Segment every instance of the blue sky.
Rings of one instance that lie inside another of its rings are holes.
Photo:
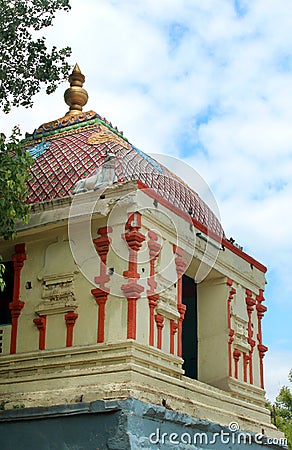
[[[92,109],[109,119],[139,148],[148,153],[166,153],[182,159],[197,170],[208,184],[216,198],[227,237],[232,236],[253,256],[268,266],[268,284],[265,293],[268,310],[264,320],[264,340],[270,349],[266,357],[266,385],[269,398],[273,398],[281,385],[288,384],[287,376],[292,364],[292,281],[292,240],[290,236],[292,213],[292,6],[291,0],[199,0],[82,0],[71,0],[72,12],[57,14],[54,27],[46,31],[49,43],[61,46],[69,45],[73,48],[72,65],[77,61],[86,77],[86,88],[89,93],[88,109]],[[14,124],[20,124],[22,130],[30,132],[40,124],[64,115],[67,109],[62,99],[65,85],[51,96],[46,96],[44,90],[36,97],[34,109],[28,110],[14,110],[7,116],[2,116],[2,127],[8,132]]]

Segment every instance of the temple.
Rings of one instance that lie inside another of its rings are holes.
[[[264,295],[266,267],[225,237],[220,221],[198,194],[167,168],[131,144],[125,136],[107,120],[92,110],[83,112],[89,96],[83,86],[85,78],[77,64],[69,78],[70,86],[64,94],[69,109],[64,117],[44,124],[25,137],[24,146],[34,160],[28,185],[31,218],[28,224],[19,224],[15,241],[0,241],[0,250],[6,269],[5,276],[6,286],[0,297],[0,382],[1,424],[16,424],[15,433],[9,432],[10,443],[37,425],[44,441],[49,432],[52,440],[57,420],[72,426],[68,436],[64,427],[57,438],[68,446],[53,448],[120,449],[158,448],[158,443],[170,449],[176,448],[170,437],[172,431],[179,440],[183,432],[212,434],[216,430],[250,433],[252,442],[248,448],[261,448],[254,436],[263,435],[267,446],[283,448],[275,443],[283,436],[271,423],[265,400],[263,359],[267,350],[263,340],[262,322],[266,309]],[[219,443],[214,447],[204,438],[200,448],[222,448]],[[34,447],[29,444],[20,448],[44,448],[39,443]],[[79,447],[70,446],[70,439],[80,443]],[[182,440],[179,448],[198,448],[182,446],[190,443]],[[233,429],[227,427],[233,423],[239,424]],[[234,442],[229,448],[237,448]],[[93,427],[92,414],[96,419]]]

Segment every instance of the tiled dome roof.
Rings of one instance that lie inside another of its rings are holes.
[[[85,78],[76,64],[69,78],[70,86],[65,93],[65,100],[69,107],[69,112],[62,118],[43,125],[35,131],[32,135],[28,135],[24,145],[34,159],[34,163],[31,169],[31,177],[28,182],[29,195],[28,202],[35,203],[72,195],[77,182],[92,175],[110,156],[112,165],[114,165],[114,181],[119,182],[138,180],[148,187],[152,189],[171,204],[188,214],[217,235],[223,236],[223,231],[220,223],[216,216],[198,195],[179,178],[165,167],[129,143],[127,139],[105,119],[93,111],[82,113],[82,107],[87,103],[88,93],[82,88]]]
[[[97,168],[103,164],[108,153],[115,155],[115,166],[114,171],[118,182],[133,180],[139,180],[147,186],[151,188],[173,205],[188,213],[194,218],[209,229],[222,237],[223,232],[220,222],[211,210],[199,196],[179,178],[162,165],[132,145],[115,129],[104,119],[94,112],[90,112],[72,116],[67,116],[57,121],[44,125],[34,132],[26,141],[25,146],[35,160],[31,170],[31,177],[28,183],[29,192],[28,203],[34,203],[62,197],[72,194],[77,181],[90,176]]]

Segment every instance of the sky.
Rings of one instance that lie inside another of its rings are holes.
[[[292,240],[290,235],[292,214],[292,2],[287,0],[100,0],[71,0],[72,9],[69,13],[59,12],[51,28],[42,33],[47,37],[49,45],[70,46],[72,50],[71,65],[78,63],[86,78],[85,87],[89,94],[87,109],[92,109],[112,122],[135,146],[148,153],[163,153],[179,158],[196,170],[209,186],[216,199],[226,237],[232,237],[250,254],[268,267],[265,295],[268,311],[263,319],[264,343],[270,348],[265,358],[267,398],[273,400],[282,385],[289,385],[288,374],[292,366]],[[0,114],[2,130],[8,134],[13,125],[19,124],[23,131],[31,132],[41,124],[62,116],[68,111],[62,97],[68,83],[64,83],[53,95],[47,96],[44,89],[37,95],[32,109],[13,109],[9,115]]]

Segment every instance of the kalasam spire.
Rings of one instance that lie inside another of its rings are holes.
[[[72,72],[68,79],[71,87],[67,89],[64,94],[64,98],[66,103],[69,107],[69,111],[65,115],[78,114],[82,112],[83,106],[85,106],[88,100],[88,95],[87,91],[83,88],[83,84],[85,80],[85,76],[82,74],[80,69],[77,63],[76,63]]]

